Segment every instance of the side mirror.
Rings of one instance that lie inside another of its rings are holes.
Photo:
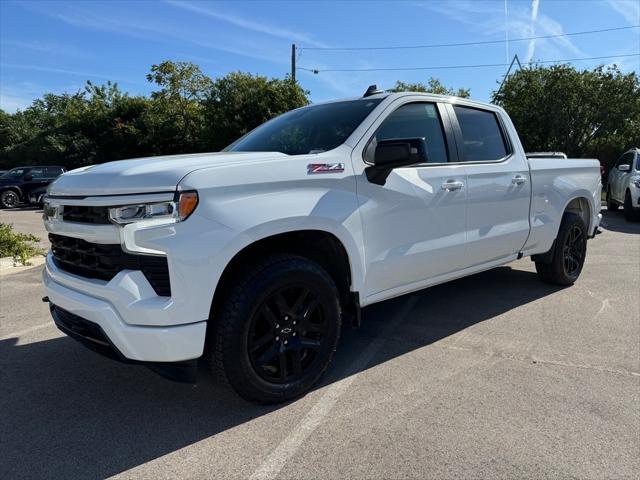
[[[373,183],[380,185],[384,185],[388,176],[393,169],[403,167],[419,164],[427,162],[427,153],[426,142],[424,138],[403,138],[383,140],[370,146],[374,148],[371,160],[373,165],[365,169],[368,180]]]
[[[622,164],[618,166],[618,170],[622,172],[627,172],[631,169],[629,164]]]
[[[33,180],[33,176],[31,174],[27,174],[23,177],[24,181],[29,181]]]

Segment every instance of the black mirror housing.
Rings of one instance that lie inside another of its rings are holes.
[[[391,171],[396,168],[409,166],[428,162],[427,153],[426,142],[424,138],[400,138],[383,140],[375,144],[372,161],[373,165],[369,167],[365,171],[369,181],[376,184],[384,185],[386,179]]]
[[[33,176],[30,174],[26,174],[23,178],[24,181],[29,181],[33,180]]]

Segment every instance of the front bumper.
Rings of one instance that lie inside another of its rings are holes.
[[[58,271],[49,254],[43,274],[43,281],[47,295],[51,303],[69,313],[95,324],[103,331],[109,342],[126,360],[141,362],[180,362],[198,358],[203,354],[206,331],[206,321],[169,326],[150,326],[132,325],[124,321],[109,301],[80,292],[63,284],[54,277],[65,275],[68,280],[73,280],[73,276]],[[140,272],[120,272],[122,282],[127,283],[126,277],[140,274]],[[96,285],[100,290],[105,291],[105,285]],[[82,279],[85,289],[88,281]]]
[[[195,383],[197,374],[197,359],[179,362],[148,362],[132,360],[125,357],[112,342],[99,325],[70,313],[50,303],[50,311],[55,324],[62,332],[73,338],[91,350],[117,361],[127,363],[140,364],[146,366],[162,376],[171,380],[187,383]],[[44,297],[43,301],[49,301],[48,297]]]

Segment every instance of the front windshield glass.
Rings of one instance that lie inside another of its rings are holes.
[[[11,170],[10,170],[1,175],[0,178],[17,178],[22,177],[26,170],[27,169],[21,168],[16,168]]]
[[[331,150],[342,144],[368,115],[382,99],[363,99],[330,103],[305,107],[286,113],[258,127],[225,149],[225,151],[252,152],[280,152],[290,155],[296,155],[321,152]]]

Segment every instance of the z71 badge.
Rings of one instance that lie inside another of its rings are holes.
[[[310,174],[335,173],[339,173],[344,172],[344,163],[333,163],[329,164],[307,164],[307,173]]]

